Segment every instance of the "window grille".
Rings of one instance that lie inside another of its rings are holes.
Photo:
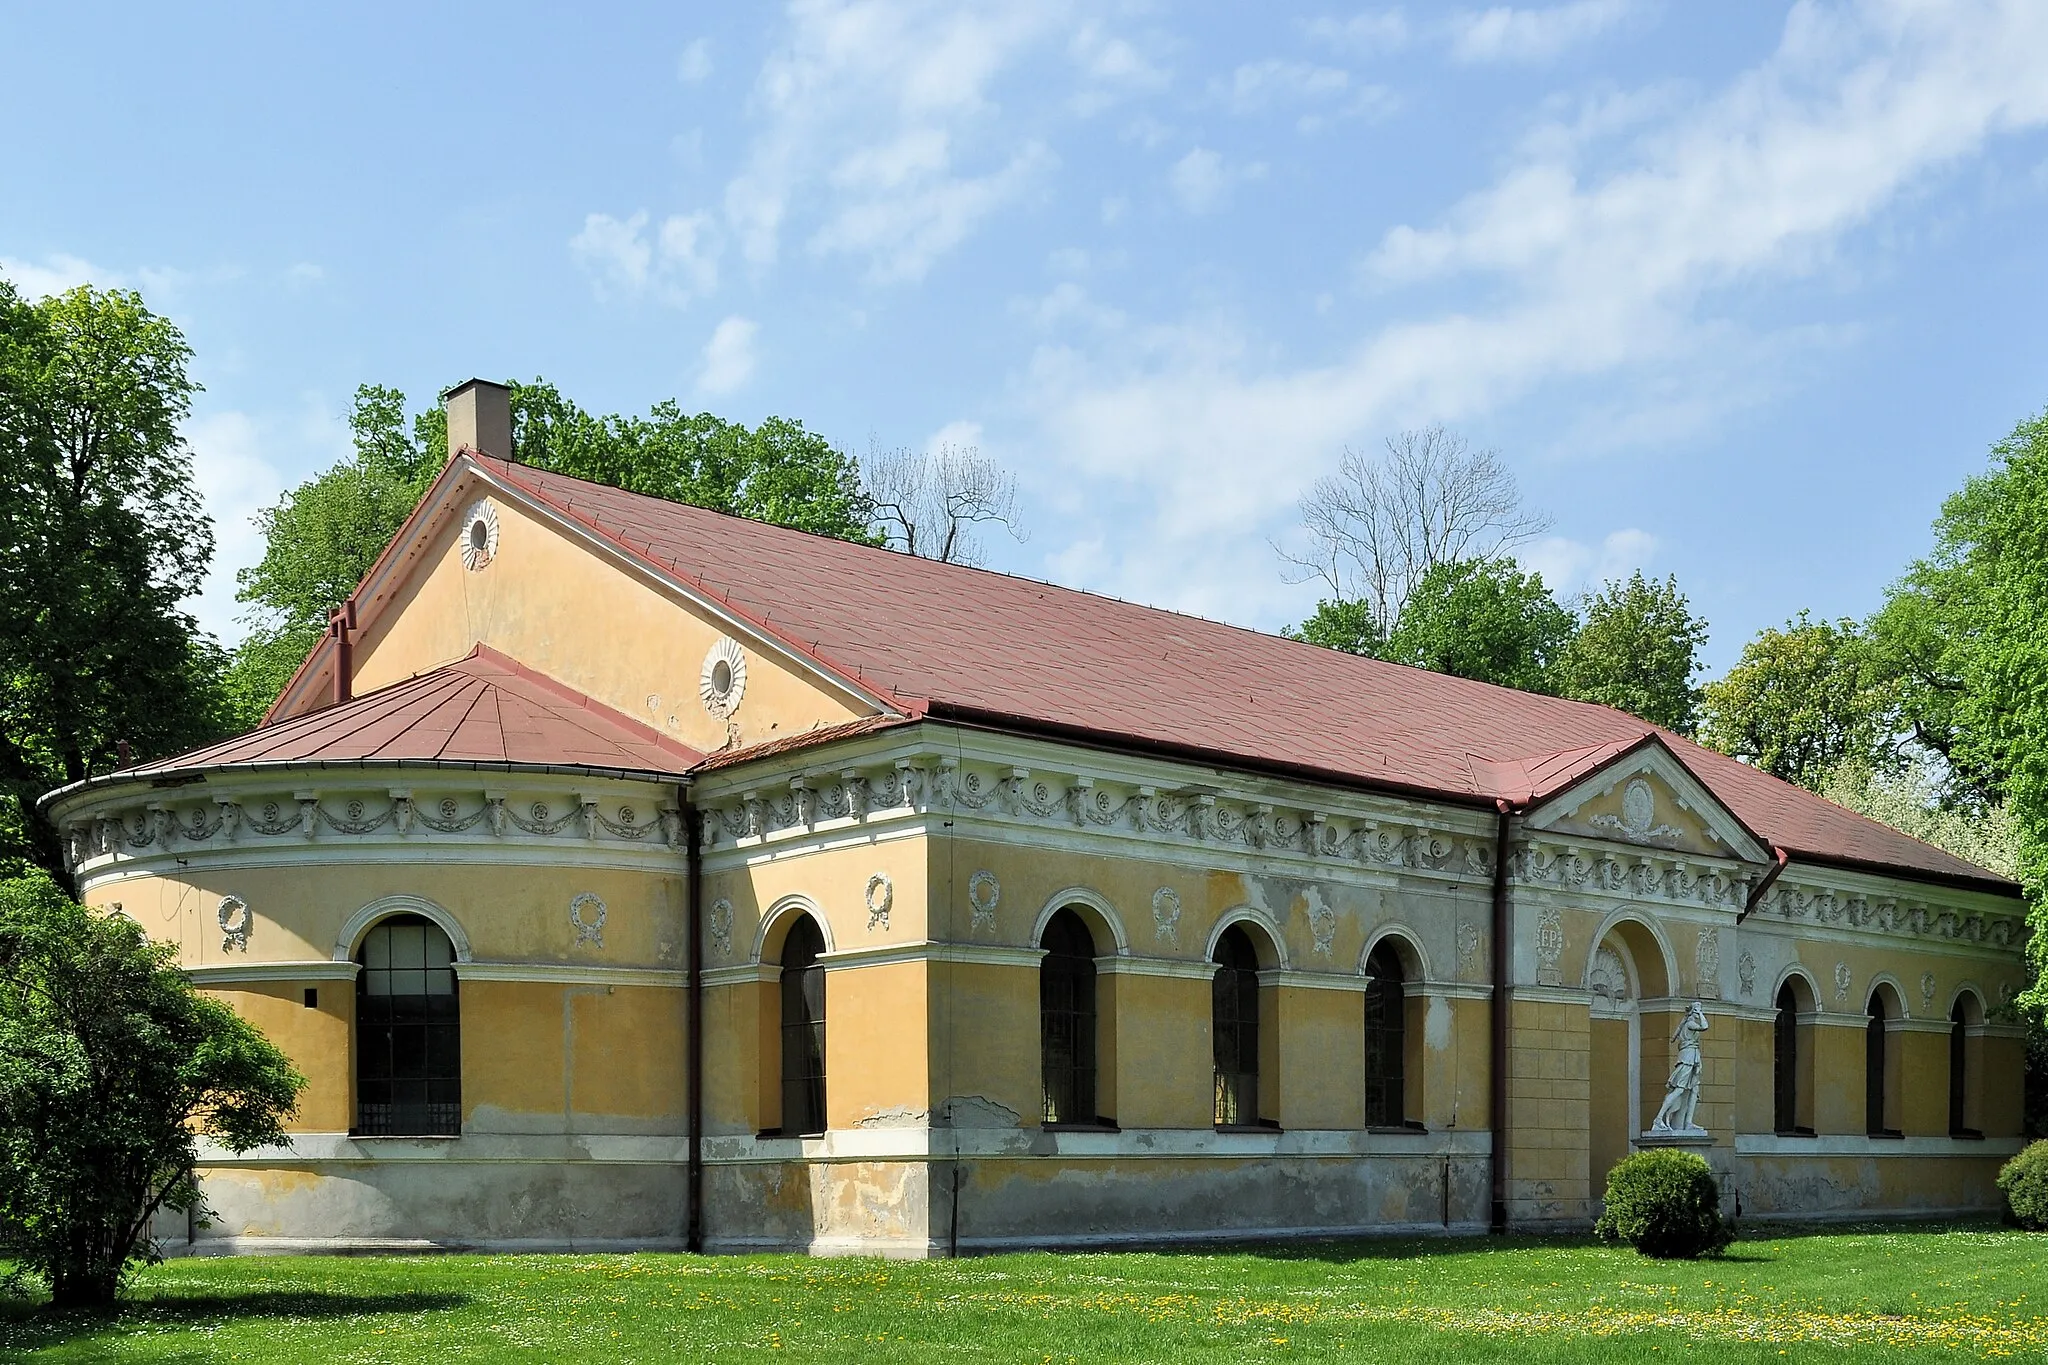
[[[1047,952],[1040,966],[1043,1121],[1048,1124],[1097,1123],[1097,1034],[1095,944],[1079,914],[1064,908],[1051,916],[1040,944]]]
[[[781,1004],[781,1055],[782,1133],[794,1135],[822,1135],[826,1126],[825,1091],[825,970],[818,960],[824,949],[822,934],[812,919],[805,915],[789,930],[783,950],[780,982]]]
[[[1371,978],[1365,996],[1365,1114],[1368,1127],[1399,1127],[1405,1125],[1405,998],[1403,968],[1390,944],[1381,943],[1368,958],[1367,973]]]
[[[1217,1126],[1252,1126],[1259,1122],[1259,1002],[1257,955],[1248,935],[1241,927],[1231,926],[1218,941],[1212,997],[1214,1056],[1214,1121]]]
[[[358,954],[357,1001],[357,1133],[382,1136],[457,1136],[461,1130],[461,1060],[459,1003],[452,945],[440,927],[421,916],[403,915],[381,921],[366,934]]]

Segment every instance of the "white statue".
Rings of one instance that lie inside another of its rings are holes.
[[[1705,1135],[1694,1120],[1702,1077],[1702,1058],[1699,1037],[1708,1029],[1708,1020],[1701,1004],[1695,1000],[1689,1007],[1673,1036],[1677,1046],[1675,1061],[1667,1083],[1667,1094],[1650,1128],[1653,1135]]]

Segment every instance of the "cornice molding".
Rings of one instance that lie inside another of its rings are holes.
[[[84,883],[129,869],[204,856],[250,861],[355,861],[432,844],[439,850],[506,848],[553,850],[569,847],[680,863],[682,823],[674,786],[646,781],[415,768],[347,771],[306,767],[166,787],[108,791],[68,809],[62,822],[67,861]]]
[[[327,960],[236,963],[229,965],[195,966],[181,969],[194,986],[201,989],[221,988],[238,984],[336,980],[353,981],[359,970],[358,963]]]

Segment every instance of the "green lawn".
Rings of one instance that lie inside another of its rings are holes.
[[[2048,1360],[2048,1238],[1975,1225],[1860,1228],[1743,1239],[1722,1260],[1663,1264],[1577,1240],[1363,1242],[1282,1250],[1160,1254],[1037,1254],[916,1263],[774,1257],[586,1256],[231,1259],[173,1261],[142,1274],[125,1309],[112,1319],[68,1319],[21,1301],[0,1304],[0,1360],[49,1362],[336,1362],[816,1360],[1271,1361],[1325,1358],[1401,1361],[1853,1361],[1996,1357]]]

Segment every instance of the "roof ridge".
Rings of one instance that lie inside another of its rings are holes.
[[[1247,625],[1003,570],[924,558],[889,546],[878,546],[645,493],[473,452],[467,452],[491,467],[512,472],[511,481],[594,532],[667,573],[682,577],[721,606],[795,650],[852,676],[899,702],[908,698],[879,683],[856,666],[841,661],[773,626],[769,620],[735,604],[729,594],[711,585],[703,575],[659,562],[651,549],[604,525],[597,518],[563,504],[540,484],[544,481],[564,481],[659,508],[681,508],[774,536],[824,543],[857,553],[873,553],[918,564],[923,572],[974,576],[1081,597],[1137,612],[1167,617],[1337,658],[1370,672],[1390,670],[1490,692],[1503,692],[1574,708],[1588,708],[1644,724],[1639,718],[1604,704],[1531,691],[1324,646]]]

